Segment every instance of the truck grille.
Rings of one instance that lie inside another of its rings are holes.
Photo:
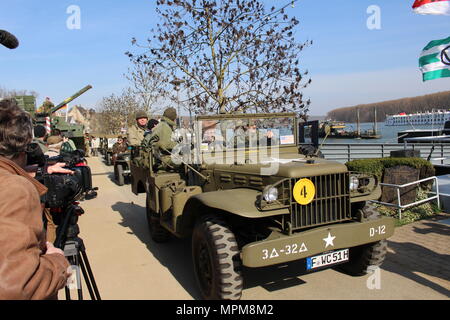
[[[283,194],[290,206],[290,222],[293,230],[315,226],[347,220],[351,218],[349,187],[349,173],[341,173],[339,174],[334,174],[310,177],[305,177],[312,181],[316,188],[316,192],[313,201],[306,205],[301,205],[296,202],[293,196],[293,191],[294,186],[299,179],[288,179],[283,182]]]

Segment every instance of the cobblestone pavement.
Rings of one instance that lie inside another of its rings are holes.
[[[423,220],[400,227],[396,228],[394,235],[388,241],[389,245],[388,254],[383,269],[389,271],[394,263],[401,267],[402,275],[420,284],[424,285],[450,297],[450,225],[445,223],[450,221],[450,214],[442,214],[429,219]]]

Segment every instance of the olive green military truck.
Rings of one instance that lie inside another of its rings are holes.
[[[64,117],[56,115],[56,112],[67,106],[67,104],[71,102],[92,88],[92,85],[87,85],[79,91],[74,94],[57,105],[58,106],[49,105],[36,109],[36,98],[33,96],[16,96],[15,98],[17,102],[23,109],[31,114],[34,125],[43,125],[44,127],[49,126],[51,130],[59,129],[62,134],[74,141],[77,148],[85,151],[84,136],[84,125],[78,124],[67,123]]]
[[[117,135],[115,134],[107,134],[105,135],[97,135],[100,139],[100,145],[99,150],[102,155],[103,155],[106,165],[111,166],[112,164],[112,159],[113,153],[112,148],[114,144],[117,140]]]
[[[344,164],[316,157],[314,152],[302,152],[304,148],[298,142],[299,124],[294,113],[277,114],[253,114],[202,116],[197,117],[194,135],[194,149],[182,145],[171,159],[180,165],[162,171],[159,156],[162,150],[154,150],[154,146],[143,146],[138,150],[134,150],[131,165],[131,186],[134,193],[146,193],[146,209],[149,231],[153,240],[159,243],[167,241],[173,236],[192,239],[192,255],[196,279],[203,299],[241,299],[243,286],[242,266],[253,268],[275,265],[297,260],[304,260],[306,270],[313,271],[337,265],[339,269],[353,275],[362,275],[381,264],[385,257],[387,248],[386,239],[394,233],[394,219],[380,216],[368,202],[380,197],[381,191],[377,178],[366,174],[350,172]]]

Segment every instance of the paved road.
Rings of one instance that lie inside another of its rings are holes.
[[[119,188],[112,180],[112,167],[105,166],[99,158],[89,158],[89,163],[93,171],[94,185],[100,188],[98,198],[81,203],[86,212],[80,219],[81,236],[85,242],[89,258],[103,299],[199,299],[199,293],[196,287],[190,253],[190,241],[176,239],[166,244],[156,244],[149,237],[145,216],[145,194],[137,196],[131,193],[129,184]],[[450,299],[450,226],[430,220],[399,228],[390,240],[389,254],[379,273],[362,277],[351,277],[331,269],[313,273],[304,273],[304,262],[300,261],[282,266],[244,270],[245,284],[243,299],[269,300],[284,299],[288,300],[297,299]]]

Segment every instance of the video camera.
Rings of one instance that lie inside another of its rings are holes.
[[[76,201],[83,198],[87,200],[92,199],[96,197],[98,188],[92,188],[92,176],[90,168],[86,164],[83,150],[78,150],[53,157],[45,156],[37,143],[30,143],[27,148],[27,165],[38,165],[38,171],[35,178],[47,187],[48,191],[43,200],[46,208],[50,208],[50,212],[53,217],[53,222],[58,226],[54,246],[64,250],[64,254],[71,265],[75,265],[80,267],[92,300],[100,300],[101,298],[88,259],[85,246],[83,241],[78,235],[80,231],[78,224],[78,217],[84,213],[84,210],[80,207]],[[72,174],[47,173],[47,166],[58,163],[59,162],[65,163],[67,168],[75,173]],[[78,287],[78,299],[83,300],[82,288]],[[69,288],[65,287],[66,299],[70,301],[70,293]]]
[[[37,143],[32,143],[27,147],[28,165],[38,165],[39,168],[35,178],[48,188],[48,192],[44,196],[43,201],[48,208],[65,208],[73,201],[85,199],[88,200],[97,197],[97,188],[92,188],[92,176],[90,168],[86,164],[83,150],[77,150],[54,157],[45,156]],[[67,165],[64,167],[74,172],[73,174],[64,174],[56,173],[50,174],[46,173],[46,167],[59,162],[63,162]]]

